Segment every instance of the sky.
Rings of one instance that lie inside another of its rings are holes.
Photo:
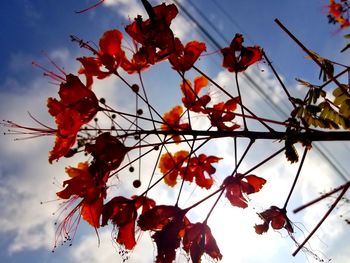
[[[74,13],[96,2],[91,0],[73,1],[12,0],[4,2],[0,11],[2,26],[0,37],[1,48],[0,79],[0,118],[28,125],[35,125],[28,114],[49,125],[55,125],[46,110],[47,97],[57,97],[58,86],[43,76],[42,70],[32,66],[32,61],[51,69],[47,56],[67,72],[77,72],[79,65],[75,58],[90,54],[70,41],[70,34],[96,44],[104,31],[112,29],[122,30],[138,14],[146,15],[138,0],[108,0],[97,8],[81,14]],[[118,253],[121,249],[112,242],[110,227],[99,231],[101,242],[99,246],[94,230],[82,221],[71,246],[60,246],[52,253],[55,235],[55,222],[60,215],[59,204],[54,194],[62,189],[62,182],[67,178],[63,167],[74,166],[78,162],[84,160],[84,156],[69,158],[50,165],[47,161],[48,152],[52,146],[54,137],[46,137],[14,141],[14,136],[0,136],[0,261],[14,263],[28,261],[41,263],[114,262],[123,262],[123,258]],[[262,47],[285,83],[293,96],[303,96],[305,91],[296,83],[295,78],[301,78],[315,84],[323,83],[318,79],[319,69],[286,34],[273,22],[276,17],[309,49],[340,63],[349,64],[349,54],[338,52],[347,44],[343,37],[345,31],[339,31],[337,26],[327,24],[326,11],[327,1],[286,0],[279,4],[272,0],[228,1],[210,0],[206,1],[182,0],[181,4],[223,48],[229,44],[235,33],[243,33],[247,46],[258,45]],[[343,263],[350,259],[348,226],[340,217],[347,208],[338,209],[326,221],[308,244],[309,251],[301,252],[295,257],[290,256],[297,247],[285,231],[272,231],[260,236],[255,235],[253,226],[260,221],[256,214],[273,204],[281,207],[298,168],[296,164],[290,165],[282,154],[254,172],[268,180],[262,191],[251,196],[249,209],[234,208],[222,198],[208,222],[223,254],[223,262],[316,262],[320,259]],[[256,90],[243,75],[240,81],[243,102],[260,116],[284,121],[288,117],[291,107],[277,80],[264,61],[248,69],[247,74],[260,86],[260,91]],[[343,183],[344,179],[324,157],[314,150],[307,156],[301,176],[288,208],[292,209]],[[207,54],[203,55],[197,65],[226,90],[235,94],[233,75],[221,67],[222,60],[217,48],[204,37],[198,26],[179,9],[180,13],[172,24],[173,32],[184,41],[199,40],[207,43]],[[179,76],[173,73],[168,63],[164,62],[143,73],[144,83],[149,89],[149,97],[160,112],[166,112],[174,105],[181,103],[181,93],[175,89],[180,83]],[[96,81],[96,94],[124,111],[134,111],[134,100],[117,79]],[[288,213],[295,225],[295,238],[299,243],[310,232],[327,210],[332,199],[314,206],[299,214]],[[348,159],[350,147],[347,142],[315,143],[345,177],[350,178]],[[210,153],[224,158],[217,166],[218,182],[233,168],[232,140],[222,139],[203,149]],[[256,142],[241,167],[242,173],[281,147],[278,142]],[[150,240],[150,234],[144,232],[127,262],[152,262],[156,254],[156,247]],[[131,182],[136,178],[136,174],[125,174],[131,178],[125,182],[115,178],[110,188],[115,191],[127,195],[133,190]],[[181,203],[186,206],[198,199],[204,192],[192,185],[186,185]],[[165,186],[160,186],[151,196],[167,204],[174,201],[174,193]],[[144,181],[153,168],[151,161],[143,163],[142,176]],[[210,84],[209,91],[215,100],[220,101],[223,95]],[[247,144],[246,140],[240,140],[237,153],[242,154]],[[199,211],[192,214],[193,218],[203,221],[203,215]],[[187,262],[182,250],[176,262]],[[198,128],[205,124],[199,118],[193,122]],[[203,204],[203,211],[208,211],[213,203]],[[190,71],[187,76],[192,79],[199,74]],[[128,81],[139,81],[132,77],[126,76]],[[252,130],[262,128],[251,123]],[[152,154],[148,160],[156,160]],[[151,1],[154,6],[161,2]]]

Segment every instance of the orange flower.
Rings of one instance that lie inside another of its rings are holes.
[[[278,230],[284,228],[290,233],[293,233],[293,228],[290,221],[287,216],[286,213],[287,213],[285,209],[281,209],[275,206],[271,206],[271,207],[263,212],[258,214],[260,217],[264,222],[263,224],[255,225],[255,230],[257,234],[261,234],[268,231],[269,227],[270,222],[271,223],[271,227],[276,230]]]
[[[177,182],[177,177],[180,176],[186,181],[191,182],[194,180],[198,186],[208,189],[213,185],[214,181],[212,177],[216,170],[212,165],[213,163],[217,163],[221,158],[214,156],[208,156],[204,154],[201,154],[197,157],[193,157],[188,160],[187,155],[188,157],[189,152],[185,151],[178,151],[173,155],[169,153],[166,153],[161,156],[159,164],[160,171],[165,175],[164,179],[165,183],[170,186],[174,186]]]
[[[225,102],[221,102],[217,104],[215,104],[212,108],[208,108],[204,111],[209,114],[209,117],[211,121],[211,125],[218,128],[218,130],[227,130],[231,131],[236,129],[240,127],[239,125],[234,122],[233,121],[236,115],[234,113],[237,107],[237,103],[239,102],[239,98],[237,96],[236,98],[230,99],[224,103]]]
[[[163,115],[164,124],[162,124],[160,128],[163,130],[169,130],[180,131],[185,129],[189,129],[190,127],[188,123],[184,123],[180,124],[180,120],[183,114],[183,110],[182,106],[178,105],[174,107],[168,112]],[[176,142],[180,142],[181,141],[181,137],[179,135],[175,135],[171,138]]]
[[[226,192],[226,196],[229,200],[233,206],[237,206],[245,209],[248,205],[247,200],[243,195],[244,194],[246,195],[254,193],[259,192],[263,186],[266,182],[266,180],[257,176],[253,175],[249,175],[245,176],[242,174],[238,174],[235,176],[229,176],[224,180],[224,184]]]
[[[201,263],[201,258],[204,253],[208,254],[213,260],[222,260],[222,255],[213,236],[209,227],[206,223],[199,223],[193,224],[191,223],[186,226],[185,230],[185,234],[183,240],[183,247],[186,252],[190,255],[193,263]]]
[[[172,187],[177,184],[177,178],[180,173],[181,167],[183,167],[185,162],[188,160],[186,158],[190,152],[182,150],[177,152],[173,155],[170,153],[166,153],[161,156],[159,163],[159,167],[162,174],[165,175],[164,180],[166,184]]]
[[[181,85],[181,90],[183,94],[182,101],[187,109],[192,111],[195,112],[204,112],[206,105],[210,102],[211,98],[208,94],[206,94],[200,97],[198,95],[202,89],[208,85],[208,79],[203,76],[199,76],[194,79],[194,87],[192,90],[192,85],[190,81],[188,80],[184,80]]]
[[[203,51],[206,51],[206,47],[204,43],[196,41],[192,41],[188,43],[184,47],[179,38],[175,38],[175,52],[172,53],[169,57],[169,61],[175,70],[177,70],[183,73],[187,71],[192,68],[193,64],[196,62],[200,55]]]
[[[231,43],[229,47],[221,49],[221,51],[224,57],[223,62],[223,67],[227,68],[231,72],[240,72],[245,70],[251,65],[262,59],[262,52],[260,46],[249,47],[245,47],[241,44],[244,42],[243,36],[240,34],[236,34]]]
[[[66,155],[75,142],[76,136],[82,125],[88,123],[96,114],[99,108],[97,99],[94,93],[82,83],[77,76],[70,74],[66,76],[66,82],[61,83],[59,93],[60,101],[54,98],[49,98],[47,104],[49,113],[54,117],[57,125],[57,130],[55,144],[49,155],[49,162],[52,163],[52,161]]]
[[[328,10],[329,15],[328,16],[330,20],[330,22],[335,22],[339,23],[341,28],[344,28],[350,26],[350,24],[349,17],[347,20],[344,16],[344,15],[347,11],[349,7],[345,8],[343,6],[341,3],[336,3],[335,0],[330,0],[330,4],[328,6],[329,12]]]

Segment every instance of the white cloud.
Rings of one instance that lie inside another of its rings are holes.
[[[140,3],[139,1],[129,0],[106,0],[105,2],[104,0],[104,5],[111,8],[117,12],[120,15],[126,19],[131,19],[131,22],[138,15],[143,15],[141,16],[146,17],[146,13],[143,7]]]
[[[58,217],[53,214],[57,209],[59,201],[45,202],[57,199],[55,193],[61,189],[61,183],[65,177],[64,172],[65,161],[59,164],[48,165],[48,151],[53,147],[54,137],[38,138],[13,141],[14,138],[21,138],[20,134],[7,136],[1,136],[0,142],[1,146],[0,177],[1,177],[0,192],[1,197],[0,202],[1,213],[0,224],[0,234],[9,234],[13,238],[7,249],[11,253],[26,250],[33,250],[41,248],[52,249],[54,244],[54,222]],[[58,85],[50,84],[48,78],[41,77],[38,70],[38,77],[28,81],[23,84],[15,79],[7,79],[1,84],[0,105],[1,119],[10,120],[23,125],[42,128],[39,124],[32,120],[26,112],[30,112],[36,119],[46,124],[54,126],[54,122],[47,112],[46,105],[46,99],[50,96],[57,96]],[[73,65],[68,50],[56,50],[47,55],[59,64]],[[20,54],[12,59],[9,67],[14,67],[23,58],[28,58],[26,54]],[[8,132],[7,128],[3,127],[1,131]],[[29,62],[28,59],[23,60]]]
[[[122,262],[123,258],[128,260],[126,262],[134,263],[141,262],[152,262],[153,258],[153,254],[154,248],[151,242],[149,242],[149,238],[145,232],[139,239],[137,245],[133,251],[125,253],[118,245],[114,243],[111,233],[112,229],[108,228],[100,232],[99,234],[102,241],[99,247],[98,247],[96,235],[93,234],[81,236],[81,241],[77,244],[73,244],[74,248],[71,254],[72,256],[70,262],[73,263],[83,262],[90,263],[118,262]]]

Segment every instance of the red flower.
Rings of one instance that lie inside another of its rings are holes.
[[[155,206],[155,202],[151,199],[143,197],[139,197],[135,196],[132,200],[121,196],[117,196],[112,199],[106,204],[104,205],[102,215],[102,224],[103,226],[107,224],[108,220],[111,220],[113,224],[118,227],[118,234],[116,240],[117,243],[125,246],[125,248],[129,250],[133,249],[136,244],[135,233],[135,222],[137,218],[137,209],[143,206],[142,214],[149,210],[151,208]]]
[[[247,208],[247,199],[242,195],[244,194],[246,195],[254,193],[261,191],[260,190],[266,182],[266,180],[262,178],[258,177],[254,175],[249,175],[245,176],[242,174],[236,174],[236,176],[229,176],[224,180],[224,184],[226,192],[226,196],[229,200],[233,206],[237,206],[243,208]]]
[[[111,30],[105,32],[100,39],[99,44],[100,49],[101,50],[97,51],[90,47],[88,48],[95,52],[96,57],[82,57],[77,59],[82,63],[82,67],[79,72],[81,74],[85,74],[88,82],[90,85],[92,82],[92,77],[95,76],[99,79],[103,79],[116,71],[116,70],[125,59],[125,54],[121,47],[121,44],[123,36],[121,32],[117,30]],[[107,71],[102,70],[101,67],[104,67]]]
[[[183,73],[188,70],[192,68],[192,67],[199,57],[202,52],[206,51],[206,47],[204,43],[196,41],[192,41],[186,44],[185,48],[180,40],[181,39],[175,38],[175,52],[172,53],[168,58],[174,69],[179,71]]]
[[[236,98],[230,99],[224,103],[225,102],[221,102],[219,103],[214,105],[213,108],[207,108],[205,111],[209,116],[211,123],[211,125],[218,128],[218,130],[227,130],[231,131],[236,129],[240,127],[239,125],[232,121],[236,116],[234,112],[236,110],[239,99],[237,96]],[[229,123],[229,125],[227,124],[225,123]]]
[[[94,163],[97,169],[107,172],[117,169],[119,167],[130,148],[126,147],[117,137],[113,136],[108,132],[106,132],[99,135],[96,139],[94,144],[86,144],[86,151],[90,153],[94,158]]]
[[[255,230],[257,234],[261,234],[268,231],[269,227],[270,222],[271,223],[271,227],[276,230],[278,230],[284,228],[290,233],[293,233],[293,228],[290,221],[286,215],[287,211],[285,209],[281,209],[275,206],[271,206],[270,208],[263,212],[258,214],[260,217],[264,222],[263,224],[255,225]]]
[[[169,206],[161,205],[153,208],[140,217],[138,224],[142,230],[151,230],[156,232],[152,236],[157,246],[157,252],[156,263],[170,263],[174,261],[176,256],[176,250],[180,245],[181,239],[183,236],[184,230],[186,226],[189,222],[185,215],[187,211],[174,206]]]
[[[97,229],[100,225],[100,217],[102,212],[103,200],[106,196],[106,184],[108,177],[107,175],[100,175],[92,173],[93,169],[87,162],[77,164],[77,168],[67,167],[65,172],[72,178],[63,182],[64,190],[56,193],[59,198],[68,199],[68,201],[64,207],[64,211],[81,197],[81,201],[73,208],[59,225],[58,224],[57,232],[65,238],[69,240],[71,232],[75,233],[75,232],[80,220],[75,218],[76,212],[79,212],[78,218],[81,217],[92,226]]]
[[[216,241],[212,235],[211,231],[209,227],[206,223],[198,223],[194,224],[188,224],[185,229],[185,232],[183,240],[183,247],[186,252],[190,254],[193,263],[201,263],[201,258],[204,253],[208,254],[212,259],[217,260],[221,260],[222,256],[218,247]]]
[[[192,111],[195,112],[204,112],[206,105],[210,102],[211,98],[208,94],[206,94],[200,97],[198,95],[202,89],[208,85],[208,79],[202,76],[199,76],[194,79],[194,88],[192,88],[192,83],[188,80],[184,80],[181,85],[181,90],[183,94],[182,101],[187,109]]]
[[[214,181],[212,177],[216,170],[212,165],[212,163],[217,163],[221,158],[214,156],[206,156],[205,154],[201,154],[197,157],[193,157],[188,160],[187,155],[188,157],[189,152],[185,151],[178,151],[173,155],[169,153],[162,154],[159,164],[160,171],[165,175],[164,179],[165,183],[170,186],[174,186],[177,182],[177,177],[180,176],[186,181],[191,182],[195,179],[196,184],[201,187],[208,189],[212,186]]]
[[[227,68],[231,72],[240,72],[246,70],[249,66],[262,59],[262,52],[259,46],[250,47],[246,47],[242,46],[243,41],[243,36],[240,34],[236,34],[229,47],[221,49],[221,51],[224,57],[223,62],[223,67]]]
[[[162,229],[167,224],[178,214],[180,214],[182,210],[179,207],[163,205],[158,205],[149,210],[139,217],[138,224],[139,227],[144,231],[150,230],[153,231],[158,231]]]
[[[212,175],[217,171],[211,164],[216,163],[223,158],[221,158],[214,156],[208,156],[204,154],[200,154],[198,157],[194,157],[190,158],[186,167],[182,167],[180,175],[187,181],[193,182],[192,181],[194,177],[197,185],[203,188],[210,189],[214,182]]]
[[[328,10],[329,16],[329,17],[335,19],[332,21],[334,21],[340,24],[341,28],[344,28],[350,26],[350,24],[349,19],[345,19],[343,15],[344,15],[345,12],[343,7],[341,3],[336,3],[335,0],[330,0],[330,4],[328,5],[329,11]]]
[[[144,70],[148,68],[150,65],[148,59],[150,55],[148,53],[146,48],[142,47],[140,48],[139,48],[137,52],[134,53],[132,59],[129,61],[126,57],[123,61],[121,65],[121,66],[128,74],[139,73]]]
[[[66,76],[66,81],[60,85],[59,95],[61,99],[60,101],[54,98],[49,98],[47,104],[49,113],[54,117],[57,125],[57,129],[55,145],[49,156],[49,162],[52,163],[52,161],[66,155],[75,142],[76,136],[82,125],[87,123],[95,116],[99,109],[98,101],[94,93],[82,83],[78,77],[71,74]]]
[[[134,40],[142,45],[147,51],[148,56],[147,61],[152,64],[164,59],[171,53],[174,51],[174,36],[172,31],[170,28],[171,21],[175,18],[178,12],[177,7],[173,4],[167,5],[164,3],[154,7],[149,10],[147,10],[150,17],[147,20],[143,21],[141,16],[138,16],[132,24],[126,26],[125,30]]]
[[[180,120],[183,114],[183,110],[182,106],[178,105],[174,107],[168,112],[163,115],[164,124],[162,124],[160,128],[163,130],[173,130],[178,131],[186,129],[189,129],[190,127],[188,123],[181,123],[180,125]],[[175,135],[171,138],[176,142],[180,142],[181,141],[181,137],[179,135]]]

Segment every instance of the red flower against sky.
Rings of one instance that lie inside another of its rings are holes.
[[[233,121],[236,116],[234,112],[236,110],[239,99],[240,98],[236,97],[225,102],[221,102],[217,104],[210,108],[208,107],[205,111],[209,116],[211,123],[211,125],[218,128],[218,130],[227,130],[231,131],[236,129],[240,127],[239,125],[234,122]]]
[[[231,72],[240,72],[245,70],[251,65],[262,59],[262,52],[260,46],[248,47],[244,47],[242,44],[244,40],[242,34],[236,34],[229,47],[221,49],[221,51],[224,57],[223,62],[223,67],[227,68]]]
[[[58,237],[56,237],[56,243],[59,238],[63,238],[70,239],[69,235],[73,233],[74,235],[80,220],[80,216],[93,227],[96,228],[100,227],[100,218],[102,211],[103,201],[106,197],[106,183],[108,179],[107,175],[91,173],[94,169],[86,162],[82,163],[80,162],[76,168],[70,167],[66,168],[66,173],[72,178],[63,182],[64,190],[56,193],[59,198],[68,200],[64,207],[64,210],[68,210],[69,206],[74,205],[73,209],[68,214],[59,224],[57,229]],[[78,204],[75,204],[78,199],[81,199]],[[77,211],[78,213],[78,218],[75,218]]]
[[[142,17],[138,16],[132,24],[126,26],[125,30],[134,40],[142,45],[147,51],[148,56],[147,61],[152,64],[164,59],[171,53],[174,51],[174,36],[172,31],[170,28],[171,21],[175,18],[178,13],[177,7],[173,4],[167,5],[164,3],[154,7],[149,12],[149,19],[143,21]]]
[[[66,155],[75,142],[76,136],[82,125],[87,123],[95,116],[99,109],[98,101],[94,93],[82,83],[77,76],[70,74],[66,76],[66,82],[61,83],[59,93],[60,101],[54,98],[49,98],[47,104],[49,113],[54,117],[57,125],[56,141],[53,150],[50,151],[49,160],[50,164],[54,160]]]
[[[233,206],[237,206],[242,208],[246,208],[248,206],[246,197],[244,195],[255,193],[260,191],[263,186],[266,182],[266,180],[257,176],[253,175],[249,175],[245,176],[242,174],[237,174],[234,176],[229,176],[224,180],[224,184],[226,192],[226,196]]]
[[[335,0],[330,0],[330,4],[328,5],[328,9],[329,17],[331,17],[335,22],[339,23],[341,28],[344,28],[350,26],[350,24],[349,17],[345,18],[344,16],[346,12],[345,9],[341,3],[336,3]],[[345,1],[340,1],[343,2],[347,2]]]
[[[157,205],[140,216],[138,222],[138,226],[144,231],[150,230],[151,231],[156,231],[160,230],[167,224],[178,214],[182,211],[179,207],[166,205]]]
[[[183,110],[182,106],[178,105],[174,107],[168,112],[164,113],[163,117],[164,123],[159,127],[163,130],[170,130],[179,131],[187,129],[191,128],[190,127],[188,123],[180,123],[181,118],[183,114]],[[172,137],[175,142],[179,142],[181,141],[181,137],[179,135],[175,135]]]
[[[197,185],[203,188],[210,189],[214,182],[212,176],[216,171],[212,164],[217,162],[222,159],[218,157],[214,156],[208,156],[200,153],[198,157],[192,157],[187,163],[187,167],[182,167],[180,175],[187,181],[191,182],[195,179]]]
[[[100,39],[99,44],[100,51],[97,51],[90,47],[89,49],[95,53],[96,57],[82,57],[77,59],[82,63],[82,67],[79,71],[80,74],[85,74],[87,79],[88,86],[92,84],[92,77],[95,76],[99,79],[103,79],[116,71],[116,70],[125,59],[125,54],[121,47],[123,36],[121,32],[117,30],[110,30],[105,32]],[[102,67],[106,68],[104,71]]]
[[[139,73],[146,69],[150,66],[150,64],[148,60],[149,55],[146,48],[142,47],[135,52],[130,60],[126,58],[122,61],[121,66],[128,74]]]
[[[169,61],[175,70],[177,70],[183,73],[187,71],[192,68],[192,67],[199,57],[202,52],[207,50],[206,49],[206,45],[204,43],[196,41],[192,41],[186,44],[184,47],[179,38],[175,38],[175,51],[168,57]]]
[[[181,85],[181,90],[183,94],[182,101],[184,105],[187,109],[192,111],[195,112],[204,112],[206,105],[210,102],[211,98],[208,94],[206,94],[200,97],[198,95],[202,89],[208,85],[208,79],[203,76],[199,76],[194,79],[194,86],[192,89],[192,83],[188,80],[184,80]]]
[[[175,206],[170,206],[160,205],[153,208],[149,210],[143,215],[141,215],[138,224],[142,230],[147,231],[145,230],[155,231],[152,237],[155,242],[157,246],[157,252],[156,263],[170,263],[174,261],[176,256],[176,251],[179,247],[183,236],[185,227],[189,222],[185,215],[187,211],[179,208]]]
[[[208,189],[213,185],[214,181],[212,177],[216,170],[212,165],[213,163],[217,163],[221,158],[214,156],[208,156],[204,154],[200,154],[198,157],[186,158],[190,152],[184,151],[178,151],[173,155],[170,153],[166,153],[161,156],[159,164],[160,171],[165,175],[164,180],[169,186],[173,186],[177,183],[177,179],[179,176],[186,181],[191,182],[194,180],[198,186]]]
[[[213,260],[221,260],[222,256],[218,247],[216,241],[212,235],[211,231],[209,227],[206,223],[200,223],[192,224],[192,223],[187,225],[185,229],[185,233],[183,239],[183,248],[190,256],[193,263],[201,263],[201,258],[204,253],[208,254]]]
[[[286,213],[287,213],[285,209],[281,209],[275,206],[271,206],[271,207],[263,212],[259,213],[258,214],[263,221],[265,221],[261,224],[255,225],[255,230],[257,234],[261,234],[268,231],[270,223],[271,223],[271,227],[276,230],[278,230],[284,228],[290,233],[293,233],[293,228],[290,221],[287,216]]]
[[[125,248],[129,250],[133,249],[136,244],[135,233],[135,223],[138,215],[137,210],[138,208],[143,207],[142,214],[146,212],[150,209],[155,206],[155,202],[151,199],[144,197],[140,197],[134,196],[133,199],[129,199],[122,196],[113,197],[109,202],[104,205],[102,213],[102,226],[106,225],[110,219],[114,225],[118,227],[118,234],[116,240],[117,243],[125,246]]]
[[[105,172],[109,172],[118,168],[122,162],[125,156],[130,149],[123,144],[117,137],[113,136],[108,132],[106,132],[99,135],[96,139],[94,144],[86,144],[86,152],[89,152],[94,158],[94,163],[97,169],[102,170]]]

